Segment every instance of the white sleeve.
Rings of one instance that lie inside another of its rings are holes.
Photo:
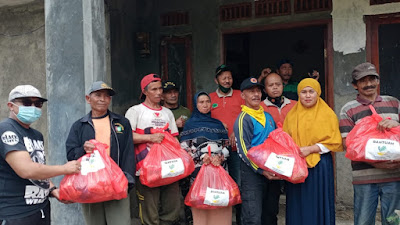
[[[173,113],[168,109],[169,110],[168,114],[169,120],[169,127],[168,127],[170,130],[172,135],[177,135],[179,134],[177,126],[175,120]]]
[[[130,124],[132,128],[133,131],[136,131],[138,118],[138,113],[135,109],[134,106],[133,106],[129,108],[126,113],[125,116],[130,122]]]
[[[330,152],[330,150],[322,144],[318,143],[316,144],[320,149],[321,151],[318,153],[323,154]]]

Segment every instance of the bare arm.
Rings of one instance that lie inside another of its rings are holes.
[[[63,165],[57,165],[51,166],[33,162],[30,157],[28,152],[24,151],[12,151],[6,154],[6,160],[10,166],[16,173],[20,177],[25,179],[29,179],[42,180],[61,175],[77,173],[80,171],[80,163],[77,161],[71,161]]]
[[[343,150],[346,151],[347,149],[346,142],[346,138],[342,138],[342,140]]]
[[[164,138],[164,134],[160,133],[150,134],[140,134],[133,132],[133,138],[134,144],[147,143],[161,143],[161,142]]]
[[[317,145],[311,145],[313,146],[308,146],[300,147],[300,155],[303,157],[305,157],[309,155],[310,154],[315,153],[319,153],[321,150],[319,146]]]

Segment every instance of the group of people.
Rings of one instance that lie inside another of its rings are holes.
[[[185,221],[197,225],[232,224],[232,211],[236,211],[236,223],[246,225],[277,224],[282,181],[273,173],[261,169],[247,157],[248,151],[253,147],[263,143],[271,132],[280,124],[300,148],[299,154],[306,159],[309,174],[305,182],[300,184],[286,183],[286,224],[328,225],[335,224],[334,168],[331,152],[344,151],[346,136],[360,119],[372,114],[369,104],[384,118],[379,124],[377,129],[388,129],[399,126],[400,101],[394,97],[378,95],[379,76],[373,64],[363,63],[355,67],[352,73],[353,86],[358,92],[357,98],[342,107],[339,119],[321,97],[321,87],[316,76],[312,75],[298,82],[291,82],[292,66],[291,61],[281,61],[277,71],[266,70],[259,78],[249,77],[242,82],[239,90],[232,89],[233,79],[231,68],[223,64],[217,67],[215,73],[215,82],[218,86],[215,92],[209,94],[203,91],[196,93],[193,100],[193,112],[179,104],[179,87],[172,81],[163,82],[157,74],[149,74],[142,78],[140,85],[143,97],[143,102],[128,109],[124,117],[108,110],[111,99],[117,92],[102,81],[93,82],[85,97],[92,110],[72,125],[66,143],[67,164],[57,166],[45,166],[43,135],[29,126],[40,117],[43,103],[47,101],[36,88],[30,85],[19,85],[10,92],[8,101],[9,117],[0,123],[0,219],[5,225],[50,224],[50,204],[48,197],[59,198],[59,189],[48,179],[60,175],[78,173],[81,168],[76,160],[85,154],[92,153],[95,147],[89,140],[95,139],[108,145],[107,153],[117,163],[128,179],[128,191],[135,187],[139,205],[139,215],[142,225],[177,224],[182,204],[182,195],[186,194],[203,164],[223,165],[240,188],[243,204],[218,209],[206,210],[193,208],[186,213]],[[381,201],[382,224],[389,224],[386,219],[400,208],[400,161],[387,161],[378,163],[352,162],[354,195],[354,224],[374,224],[378,202]],[[152,128],[163,128],[175,137],[192,157],[195,163],[195,170],[187,180],[153,188],[141,184],[139,176],[143,163],[153,143],[162,143],[165,133],[151,133]],[[81,204],[86,225],[109,224],[130,225],[130,201],[126,199]],[[208,148],[213,153],[209,157]],[[266,98],[262,100],[263,91]]]

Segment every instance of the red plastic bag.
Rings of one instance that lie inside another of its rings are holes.
[[[377,114],[374,108],[370,104],[370,108],[372,112],[372,116],[367,116],[360,120],[348,134],[346,138],[346,144],[347,148],[345,156],[351,160],[355,161],[374,162],[400,159],[400,126],[388,130],[380,131],[376,128],[378,124],[383,118]]]
[[[185,199],[184,203],[188,206],[200,209],[212,209],[219,208],[236,205],[242,203],[240,192],[238,186],[222,166],[215,166],[211,164],[203,164]],[[212,154],[209,146],[209,155]]]
[[[169,132],[165,132],[164,129],[152,129],[150,133],[164,133],[164,139],[160,144],[154,143],[146,157],[143,161],[142,167],[140,171],[140,183],[149,187],[155,187],[167,185],[175,182],[190,175],[194,170],[195,166],[192,157],[183,149],[181,147],[179,143]],[[166,127],[168,127],[167,123]]]
[[[76,174],[66,175],[62,180],[60,184],[60,199],[63,200],[82,203],[91,203],[122,199],[127,197],[128,181],[124,174],[118,165],[107,155],[106,151],[107,145],[94,140],[90,140],[96,147],[92,154],[87,154],[78,159],[81,164],[81,172]]]
[[[247,155],[249,159],[262,169],[273,173],[280,178],[295,184],[304,182],[308,175],[308,167],[305,158],[300,156],[300,149],[289,135],[283,131],[280,124],[278,124],[278,128],[271,132],[266,140],[261,144],[250,149]]]

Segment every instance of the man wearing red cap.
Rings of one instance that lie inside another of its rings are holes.
[[[172,224],[179,219],[180,203],[180,195],[178,182],[163,186],[154,188],[150,188],[140,183],[138,178],[143,162],[150,149],[149,144],[156,143],[161,143],[165,135],[161,133],[150,134],[150,128],[162,128],[169,124],[167,130],[174,136],[178,136],[178,132],[173,113],[167,108],[160,106],[160,103],[163,91],[161,80],[159,76],[155,74],[147,74],[141,81],[141,90],[146,99],[142,103],[131,107],[127,111],[125,116],[130,120],[133,132],[133,138],[135,146],[136,166],[137,193],[139,201],[140,210],[139,215],[143,224],[149,225],[168,224]]]

